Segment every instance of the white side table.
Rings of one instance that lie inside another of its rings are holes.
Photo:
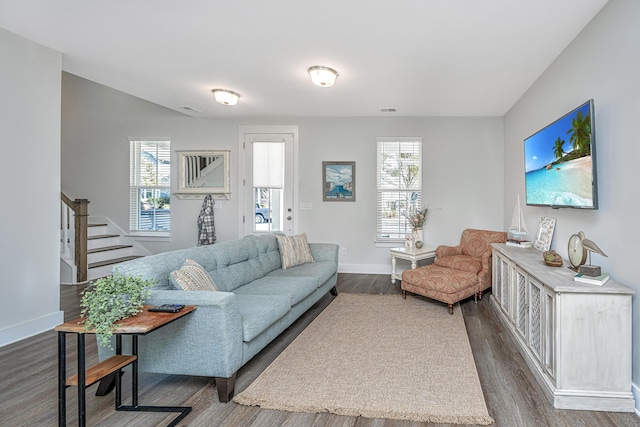
[[[411,261],[411,268],[415,269],[418,261],[436,257],[436,247],[411,248],[400,247],[390,249],[392,267],[391,282],[395,285],[396,279],[401,279],[401,274],[396,274],[396,258],[398,258]]]

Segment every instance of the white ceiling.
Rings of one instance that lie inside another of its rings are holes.
[[[175,110],[186,105],[202,112],[188,114],[203,117],[251,117],[310,116],[314,117],[503,116],[604,5],[608,0],[327,0],[321,1],[277,0],[0,0],[0,27],[63,53],[63,70]],[[314,65],[327,65],[341,73],[334,88],[321,88],[311,85],[306,69]],[[211,89],[227,88],[243,95],[236,107],[227,107],[214,103]],[[380,113],[379,108],[397,108],[397,113]]]

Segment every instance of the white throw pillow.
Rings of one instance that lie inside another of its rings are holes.
[[[283,270],[289,268],[302,264],[314,262],[309,245],[307,240],[306,233],[300,235],[290,236],[276,236],[280,252]]]
[[[183,290],[188,291],[218,291],[219,289],[214,282],[209,274],[202,266],[192,259],[186,259],[181,269],[172,271],[170,274],[173,281],[176,284]]]

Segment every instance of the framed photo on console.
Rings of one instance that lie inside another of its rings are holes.
[[[555,218],[545,217],[541,217],[540,219],[536,241],[534,245],[535,248],[541,251],[548,251],[550,248],[555,226],[556,220]]]
[[[355,161],[350,161],[346,162],[340,161],[322,161],[323,191],[323,201],[355,201]]]

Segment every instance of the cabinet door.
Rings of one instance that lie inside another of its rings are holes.
[[[511,281],[512,273],[512,264],[509,259],[502,257],[500,258],[501,268],[500,266],[501,275],[501,295],[500,293],[501,307],[510,318],[512,313],[511,305],[511,301],[512,291],[511,287],[512,279]]]
[[[543,314],[544,310],[544,301],[543,297],[545,293],[543,286],[539,283],[530,277],[527,282],[528,286],[530,302],[529,311],[529,324],[528,345],[531,351],[540,364],[543,352],[543,334],[546,333]]]
[[[543,312],[544,316],[543,351],[543,356],[542,360],[544,368],[549,375],[553,378],[555,378],[555,368],[556,364],[555,359],[555,343],[556,303],[556,294],[550,288],[544,288],[544,292],[542,297],[544,301],[544,307]]]
[[[527,335],[528,317],[529,309],[528,284],[527,286],[528,274],[520,268],[516,268],[514,276],[515,300],[515,307],[514,311],[515,319],[514,319],[517,332],[526,342]]]
[[[501,270],[501,261],[502,255],[498,252],[494,250],[492,257],[492,290],[493,296],[497,302],[500,302],[501,278],[502,277]]]

